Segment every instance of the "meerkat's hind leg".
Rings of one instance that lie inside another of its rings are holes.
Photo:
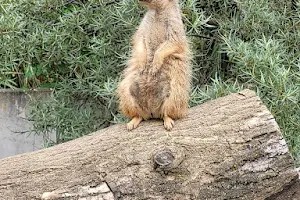
[[[130,131],[136,128],[137,128],[137,127],[141,122],[143,119],[142,117],[133,117],[131,121],[128,123],[127,124],[127,129]]]
[[[175,124],[173,119],[166,115],[166,116],[163,117],[164,125],[164,126],[166,130],[171,131],[174,126],[174,124]]]

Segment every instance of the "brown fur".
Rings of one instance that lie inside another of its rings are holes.
[[[129,130],[136,128],[141,121],[151,118],[162,118],[164,121],[164,125],[167,130],[172,130],[174,123],[173,119],[181,118],[187,114],[191,72],[189,60],[190,61],[189,49],[182,21],[178,0],[144,0],[140,2],[149,8],[133,38],[133,46],[131,59],[129,60],[128,67],[124,70],[123,79],[120,83],[117,91],[120,102],[120,109],[126,116],[133,119],[126,125]]]

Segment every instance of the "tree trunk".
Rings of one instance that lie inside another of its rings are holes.
[[[72,141],[39,151],[16,156],[0,160],[0,199],[121,199],[125,200],[144,199],[176,199],[180,200],[189,199],[248,199],[264,199],[274,197],[297,180],[298,176],[287,146],[273,117],[254,92],[248,90],[211,101],[191,109],[188,117],[177,121],[173,130],[169,132],[164,129],[161,121],[142,122],[133,132],[128,132],[123,124],[113,126]]]

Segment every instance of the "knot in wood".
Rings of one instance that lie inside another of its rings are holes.
[[[154,160],[155,164],[154,168],[156,169],[158,168],[163,169],[167,169],[172,166],[174,159],[174,157],[170,150],[164,150],[157,152],[154,156]]]

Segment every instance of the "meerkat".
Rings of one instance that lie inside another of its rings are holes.
[[[191,76],[190,61],[190,54],[188,42],[185,32],[184,25],[182,21],[180,8],[178,0],[138,0],[141,4],[145,5],[148,9],[132,39],[132,53],[127,66],[122,75],[122,79],[118,86],[117,93],[119,100],[119,106],[124,115],[132,119],[127,125],[127,129],[131,130],[137,127],[141,121],[156,118],[163,119],[165,130],[171,130],[174,126],[174,121],[187,115]]]

